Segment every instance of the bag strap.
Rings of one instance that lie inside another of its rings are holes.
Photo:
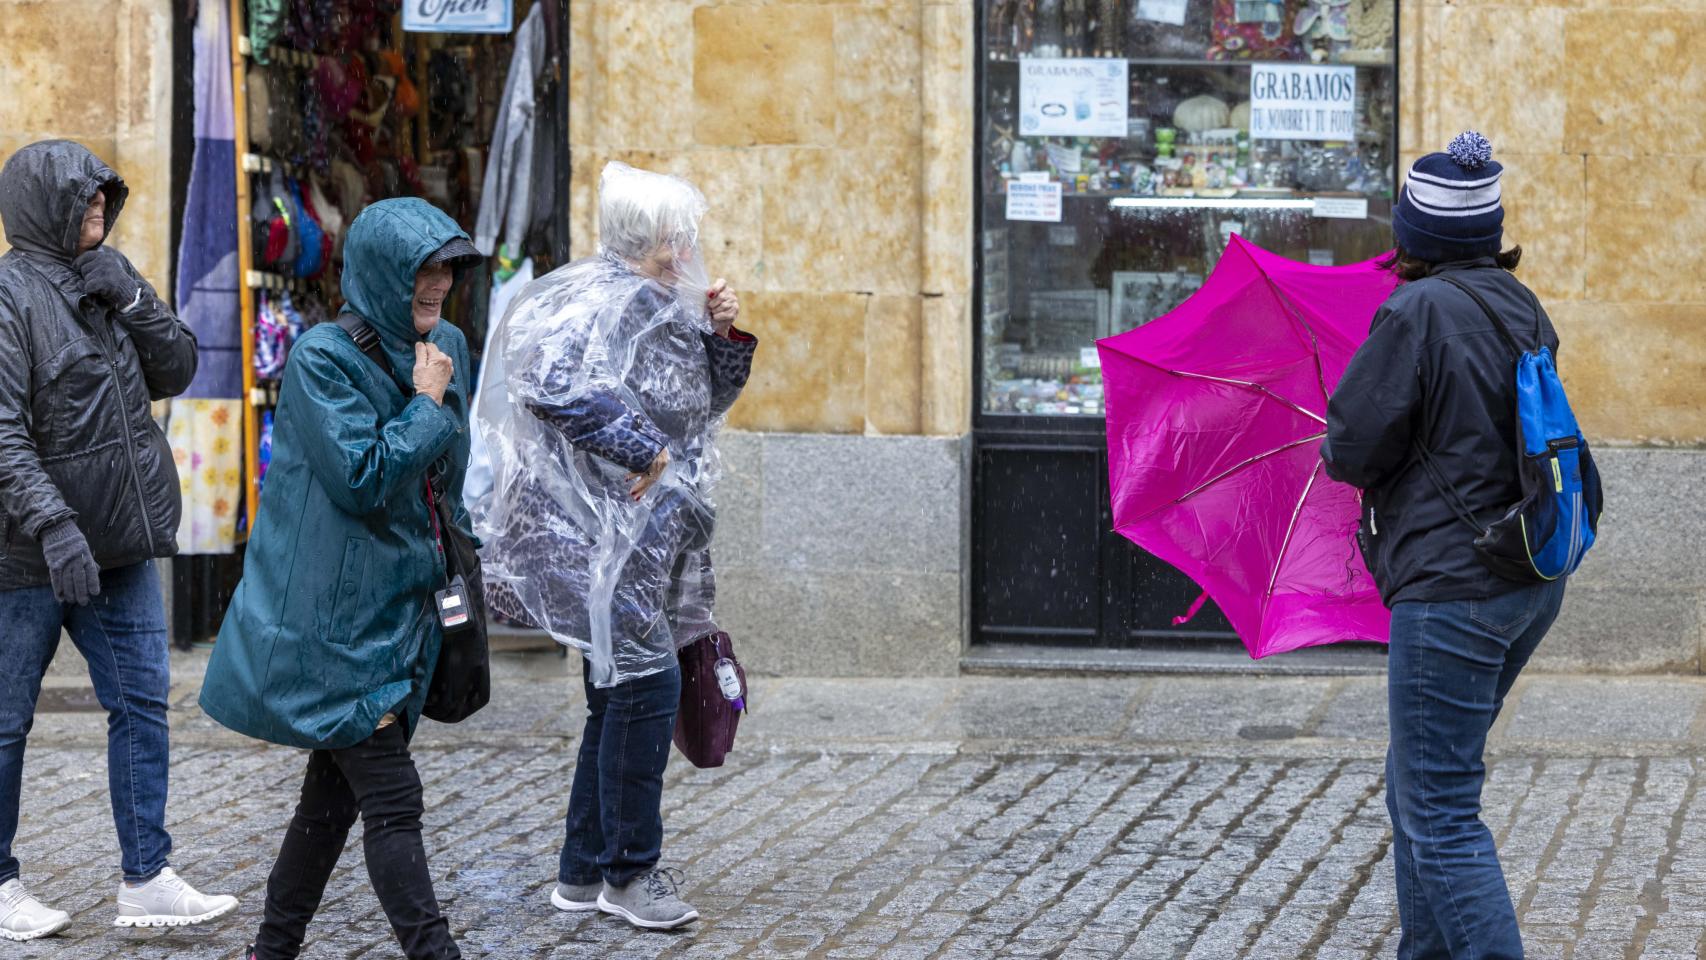
[[[1491,321],[1505,342],[1520,356],[1525,352],[1507,326],[1481,295],[1459,280],[1447,274],[1437,274],[1438,278],[1452,285],[1468,295]],[[1542,344],[1542,332],[1538,308],[1536,310],[1535,352],[1539,350]]]
[[[351,311],[339,314],[334,323],[348,334],[360,350],[395,382],[378,334],[365,319]],[[424,477],[425,495],[432,517],[435,536],[441,557],[449,557],[444,545],[440,513],[445,504],[437,495],[432,482],[433,469],[429,468]]]
[[[379,336],[367,321],[353,312],[342,312],[333,323],[348,334],[360,350],[389,374],[389,363],[385,356]]]
[[[1445,478],[1442,470],[1430,451],[1418,441],[1414,445],[1423,468],[1432,483],[1459,519],[1479,536],[1484,532],[1482,527],[1476,520],[1461,495]]]

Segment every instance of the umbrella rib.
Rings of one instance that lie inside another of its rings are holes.
[[[1318,462],[1312,471],[1308,481],[1295,506],[1279,550],[1262,603],[1264,614],[1268,603],[1271,599],[1282,564],[1292,542],[1303,507],[1322,469],[1322,464]]]
[[[1304,415],[1324,425],[1328,422],[1324,417],[1274,393],[1263,385],[1250,381],[1219,377],[1176,370],[1164,370],[1170,374],[1181,378],[1207,381],[1251,389],[1294,411]]]
[[[1254,456],[1226,470],[1173,501],[1169,506],[1177,505],[1193,497],[1230,476],[1258,462],[1289,451],[1307,443],[1323,439],[1327,434],[1321,433],[1302,438],[1275,449]],[[1158,511],[1151,511],[1146,517]]]
[[[1311,351],[1324,404],[1330,401],[1330,394],[1325,381],[1325,371],[1322,363],[1319,338],[1312,326],[1292,300],[1264,270],[1262,276],[1275,296],[1296,322],[1302,326],[1309,338]]]

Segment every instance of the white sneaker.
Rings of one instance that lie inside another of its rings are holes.
[[[239,902],[231,896],[207,896],[200,893],[167,868],[145,885],[136,888],[122,883],[118,899],[118,916],[113,925],[120,927],[176,927],[200,924],[228,915],[237,909]]]
[[[18,879],[0,885],[0,938],[12,941],[30,941],[51,935],[65,929],[70,923],[70,916],[65,912],[48,908],[27,891]]]

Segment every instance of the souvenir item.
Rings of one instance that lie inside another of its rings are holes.
[[[1159,57],[1201,59],[1208,53],[1211,31],[1212,13],[1216,0],[1185,0],[1185,22],[1181,25],[1165,23],[1145,18],[1143,5],[1137,0],[1129,0],[1126,9],[1124,36],[1127,57]]]
[[[1351,0],[1347,7],[1350,35],[1350,48],[1342,53],[1340,60],[1349,63],[1385,63],[1391,56],[1392,38],[1395,22],[1395,0]]]
[[[1220,60],[1282,60],[1297,59],[1300,49],[1293,28],[1290,8],[1295,0],[1213,0],[1213,43],[1208,52],[1209,58]]]
[[[1098,14],[1096,20],[1096,56],[1104,58],[1116,58],[1124,55],[1124,31],[1125,17],[1123,9],[1123,0],[1100,0]]]
[[[1063,49],[1065,57],[1080,58],[1088,55],[1090,33],[1089,0],[1063,0]]]
[[[1173,117],[1174,127],[1189,134],[1199,134],[1209,130],[1219,129],[1227,126],[1230,112],[1226,103],[1212,96],[1202,95],[1184,101],[1175,109]]]
[[[1028,0],[1030,11],[1029,31],[1022,29],[1022,52],[1034,57],[1060,57],[1063,53],[1063,0]]]
[[[1021,0],[991,0],[987,30],[989,49],[989,57],[993,60],[1011,59],[1014,54],[1014,33]]]
[[[1160,128],[1155,131],[1156,147],[1156,154],[1158,158],[1169,158],[1173,156],[1178,132],[1172,128]]]
[[[269,68],[253,62],[248,69],[245,83],[248,95],[248,114],[249,140],[252,148],[262,152],[270,151],[272,147],[271,127],[272,99],[269,77]]]
[[[1322,63],[1332,59],[1349,47],[1350,35],[1348,12],[1352,0],[1302,0],[1292,28],[1309,53],[1312,61]]]

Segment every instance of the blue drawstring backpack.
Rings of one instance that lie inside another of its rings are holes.
[[[1461,519],[1476,531],[1475,548],[1480,561],[1501,578],[1528,583],[1555,581],[1574,572],[1594,542],[1603,502],[1602,484],[1590,450],[1570,406],[1549,348],[1543,344],[1537,304],[1535,348],[1525,351],[1508,328],[1481,296],[1451,276],[1440,277],[1473,298],[1518,357],[1515,371],[1517,394],[1517,447],[1523,495],[1500,519],[1483,529],[1424,448],[1421,462]]]

